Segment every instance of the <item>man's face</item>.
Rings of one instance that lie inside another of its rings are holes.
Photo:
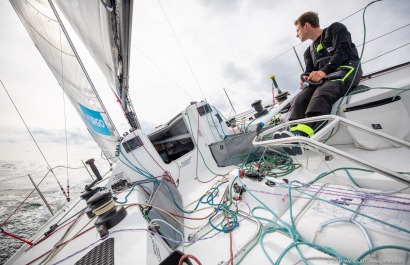
[[[300,39],[303,43],[307,38],[307,33],[308,23],[306,23],[302,26],[299,24],[295,26],[297,34],[296,37]]]

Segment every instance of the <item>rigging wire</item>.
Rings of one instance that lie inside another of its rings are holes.
[[[5,225],[11,218],[20,208],[31,195],[36,189],[34,188],[19,205],[6,219],[6,220],[1,223],[0,226],[1,227]],[[39,186],[43,181],[46,177],[50,171],[47,172],[47,173],[40,181],[37,185]]]
[[[115,132],[118,136],[119,135],[118,131],[110,117],[107,110],[100,97],[87,71],[86,70],[84,65],[78,54],[72,41],[68,34],[52,1],[53,0],[48,0],[50,6],[58,21],[61,30],[63,31],[67,41],[73,52],[80,66],[83,71],[84,75],[89,83],[104,112],[107,118],[107,119],[112,127],[112,132],[114,133]]]
[[[339,21],[340,22],[341,22],[347,19],[348,18],[349,18],[358,13],[364,9],[366,8],[362,8],[358,10],[351,14]]]
[[[358,67],[355,68],[355,71],[354,71],[352,80],[347,90],[341,99],[339,105],[337,106],[336,115],[338,114],[345,97],[346,97],[352,88],[353,83],[356,76],[360,67],[360,66],[364,52],[366,40],[366,33],[367,33],[366,29],[366,25],[365,16],[367,8],[373,4],[377,2],[383,1],[381,0],[375,0],[366,5],[364,8],[362,16],[363,30],[364,30],[363,37],[363,45],[359,58]],[[333,131],[333,129],[332,128],[332,133],[329,135],[332,135]],[[326,141],[328,140],[327,138]]]
[[[230,84],[224,87],[226,88],[231,86],[248,76],[252,73],[261,68],[272,62],[289,52],[293,50],[294,50],[294,48],[299,46],[303,43],[302,42],[295,45],[293,46],[287,50],[275,56],[267,61],[263,63],[257,67],[251,70],[246,74],[239,78],[237,80]],[[352,16],[358,13],[365,8],[362,8],[358,10],[339,21],[339,22],[343,21]]]
[[[69,200],[70,198],[70,190],[68,170],[68,145],[67,126],[67,117],[66,113],[65,96],[65,88],[64,69],[63,58],[62,49],[63,51],[61,37],[61,27],[59,31],[60,35],[60,62],[61,66],[62,86],[61,84],[62,90],[62,96],[64,117],[64,121],[65,141],[66,161],[66,176],[67,194]]]
[[[229,87],[233,85],[238,82],[242,79],[248,76],[255,71],[259,69],[283,55],[290,51],[292,49],[290,49],[275,57],[267,62],[256,68],[250,71],[245,75],[241,77],[236,81],[227,86]],[[356,47],[360,47],[366,44],[376,40],[383,37],[391,34],[408,26],[410,26],[410,23],[405,25],[388,32],[378,36],[361,44],[356,46]],[[372,58],[362,63],[363,64],[378,58],[392,52],[397,50],[406,46],[410,43],[401,46],[397,48],[380,55]],[[278,81],[283,80],[284,80],[301,72],[300,70],[297,71],[292,73],[286,76],[279,78]],[[252,91],[236,99],[240,99],[248,96],[253,93],[255,93],[256,92]],[[363,8],[358,11],[353,14],[355,14],[364,9],[365,8]],[[298,46],[297,44],[295,47]],[[342,21],[345,19],[341,20]]]
[[[291,188],[291,186],[288,187]],[[228,224],[229,226],[229,221]],[[295,197],[294,195],[293,197]],[[284,253],[286,253],[285,251]],[[292,247],[293,247],[293,246],[292,245]],[[282,257],[283,257],[283,256],[282,255]]]
[[[407,43],[401,46],[396,48],[384,53],[379,55],[364,62],[361,63],[364,64],[371,61],[383,56],[397,50],[402,48],[410,44],[410,42],[408,43]]]
[[[172,26],[160,1],[161,0],[157,0],[157,1],[160,6],[166,20],[169,26],[178,45],[185,59],[194,78],[198,87],[200,90],[205,100],[206,98],[206,97],[202,88],[194,71],[182,46]]]
[[[270,59],[264,63],[263,63],[257,67],[249,71],[248,72],[248,73],[237,79],[237,80],[230,84],[224,87],[227,88],[235,84],[251,74],[257,70],[258,70],[263,67],[267,65],[275,60],[279,58],[290,51],[292,51],[294,47],[301,45],[301,43],[300,43],[296,45],[278,55],[277,55],[271,59]]]
[[[232,86],[243,79],[247,77],[254,72],[267,65],[294,49],[294,48],[299,46],[303,43],[298,43],[300,44],[295,45],[291,48],[277,55],[253,69],[247,72],[247,73],[240,77],[235,81],[226,86],[225,85],[225,89],[230,87]],[[363,44],[356,46],[359,47],[363,45],[390,34],[394,32],[404,28],[410,25],[410,24],[407,24],[403,26],[386,33],[368,41]],[[365,9],[365,7],[356,11],[342,19],[338,21],[341,22],[353,16],[361,11]],[[294,75],[300,72],[301,71],[297,71],[297,72],[291,74],[287,76],[281,78],[278,80],[282,80]],[[369,61],[377,58],[383,55],[380,55],[380,56],[373,58],[367,61]],[[216,94],[216,91],[212,92]],[[401,47],[400,47],[396,49],[403,48]],[[365,63],[364,61],[362,64]],[[395,50],[390,51],[391,52]]]
[[[0,79],[0,83],[1,83],[9,98],[16,110],[26,128],[35,144],[37,147],[48,167],[52,173],[58,184],[67,201],[71,201],[70,200],[66,193],[64,189],[58,180],[46,158],[41,149],[30,130],[22,116],[13,100],[11,96],[4,85],[2,81]]]
[[[16,176],[11,178],[7,178],[6,181],[12,180],[20,178],[27,177],[28,174],[32,175],[47,172],[47,173],[50,172],[50,169],[48,169],[46,170],[44,170],[35,172],[31,172],[24,175]],[[62,167],[63,168],[68,168],[66,167],[68,166],[59,165],[61,166],[56,166],[52,168],[51,168],[52,170],[58,168]],[[83,169],[83,167],[68,167],[70,169]]]
[[[395,29],[391,31],[381,35],[372,39],[367,41],[363,44],[363,43],[359,45],[355,46],[358,47],[362,46],[365,44],[367,44],[373,41],[388,35],[399,30],[404,28],[410,25],[410,23],[407,24],[401,27]]]
[[[193,100],[195,99],[178,83],[171,77],[160,67],[146,54],[133,43],[132,44],[137,51],[138,51],[153,65],[160,71],[172,82],[179,88],[190,98]]]
[[[67,119],[66,114],[65,97],[65,93],[63,90],[63,99],[64,115],[65,133],[66,154],[66,176],[67,194],[67,195],[70,200],[70,192],[69,175],[69,171],[68,162],[69,164],[68,158],[69,160],[68,153],[68,145],[67,128]]]

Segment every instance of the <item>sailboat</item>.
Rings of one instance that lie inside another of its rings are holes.
[[[410,148],[410,96],[409,63],[366,75],[360,85],[334,104],[332,115],[315,117],[302,121],[323,121],[323,127],[310,138],[296,136],[277,139],[273,136],[296,122],[285,120],[297,92],[290,95],[279,104],[255,102],[255,109],[238,115],[233,119],[227,119],[208,101],[192,102],[169,121],[147,134],[142,129],[129,96],[129,58],[133,1],[48,1],[44,0],[26,1],[10,1],[30,36],[101,150],[114,165],[109,176],[103,179],[92,158],[86,162],[96,177],[78,198],[71,200],[22,246],[6,264],[281,264],[385,264],[389,263],[410,264],[410,224],[409,166]],[[96,91],[66,30],[60,16],[64,16],[86,46],[110,85],[114,96],[120,105],[131,129],[120,136]],[[296,156],[288,156],[288,149],[304,151]]]

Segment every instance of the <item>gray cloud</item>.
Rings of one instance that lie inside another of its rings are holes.
[[[32,130],[33,135],[36,137],[37,141],[42,142],[64,143],[66,142],[66,138],[65,133],[63,130],[47,130],[40,128],[36,128]],[[89,135],[85,135],[80,133],[79,132],[70,130],[71,131],[67,131],[67,139],[69,144],[84,144],[89,143],[93,141],[91,137]]]
[[[367,2],[353,1],[347,5],[341,5],[338,1],[332,0],[312,2],[303,1],[263,0],[203,0],[199,1],[177,1],[167,4],[165,8],[181,44],[187,55],[210,103],[215,105],[225,115],[229,115],[230,107],[222,88],[226,89],[235,107],[242,105],[248,109],[255,99],[269,99],[271,91],[270,75],[275,74],[280,87],[283,91],[292,91],[297,89],[299,76],[301,70],[293,51],[289,50],[286,54],[276,57],[299,42],[295,37],[293,21],[301,13],[311,9],[320,13],[322,27],[324,27],[335,21],[340,20],[365,6]],[[56,126],[54,111],[58,105],[50,105],[61,99],[61,92],[48,68],[41,72],[46,66],[28,36],[10,4],[1,2],[0,9],[2,24],[12,26],[0,28],[0,61],[4,62],[0,66],[3,81],[13,94],[24,118],[32,124],[34,137],[41,143],[52,143],[65,144],[65,130],[48,129]],[[144,131],[149,131],[160,122],[166,122],[189,104],[189,100],[161,73],[151,69],[152,64],[133,50],[132,61],[136,63],[132,67],[130,82],[133,86],[131,91],[137,113]],[[170,31],[161,11],[153,4],[140,2],[140,8],[135,8],[133,34],[136,43],[141,46],[148,55],[153,54],[153,60],[170,76],[198,100],[202,98]],[[389,31],[409,23],[408,11],[410,6],[410,0],[395,0],[393,5],[388,1],[379,2],[369,8],[366,17],[368,39],[377,37]],[[27,144],[31,139],[27,132],[22,129],[17,116],[14,120],[11,111],[15,112],[5,95],[0,97],[3,118],[0,130],[0,143],[5,144],[13,151],[26,153]],[[376,41],[367,45],[364,54],[366,61],[388,49],[392,49],[409,42],[408,30],[410,26],[379,40],[380,49]],[[394,60],[388,56],[366,63],[363,68],[368,72],[409,60],[409,46],[394,53]],[[68,130],[68,142],[77,149],[94,141],[86,130],[77,128],[84,124],[74,119],[75,125]],[[351,32],[357,46],[362,43],[363,36],[362,12],[343,21]],[[308,42],[295,47],[301,59]],[[115,122],[123,118],[123,113],[114,116],[109,108],[110,114]],[[130,126],[123,123],[118,125],[120,134]],[[43,109],[47,109],[45,113],[36,112],[38,108],[33,108],[34,102]],[[337,5],[338,8],[329,12],[329,5]],[[108,99],[112,96],[107,88]],[[11,143],[18,145],[11,149]],[[56,145],[50,145],[52,152]]]
[[[231,80],[236,81],[246,76],[247,73],[245,69],[235,64],[234,62],[230,61],[228,62],[226,62],[223,66],[223,71],[224,77],[225,77]]]
[[[36,128],[32,128],[31,132],[35,140],[39,143],[52,143],[65,144],[66,138],[64,130],[59,130]],[[67,133],[68,144],[73,145],[82,145],[91,144],[94,142],[89,134],[84,134],[81,130],[71,129]],[[20,143],[23,141],[31,141],[31,138],[26,130],[14,130],[12,134],[5,137],[1,137],[0,142],[7,143]]]

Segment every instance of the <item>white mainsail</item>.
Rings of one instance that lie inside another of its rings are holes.
[[[104,107],[89,77],[69,40],[65,35],[61,26],[52,8],[47,0],[10,0],[11,3],[30,36],[42,56],[60,85],[86,125],[90,133],[108,159],[112,161],[116,159],[115,155],[116,147],[119,135],[114,125]]]
[[[127,118],[132,128],[136,129],[141,127],[134,112],[130,98],[128,97],[129,81],[129,68],[132,22],[133,4],[133,0],[107,0],[103,1],[97,0],[72,0],[68,1],[64,0],[55,0],[56,3],[90,53],[104,75],[110,86],[116,95]]]

